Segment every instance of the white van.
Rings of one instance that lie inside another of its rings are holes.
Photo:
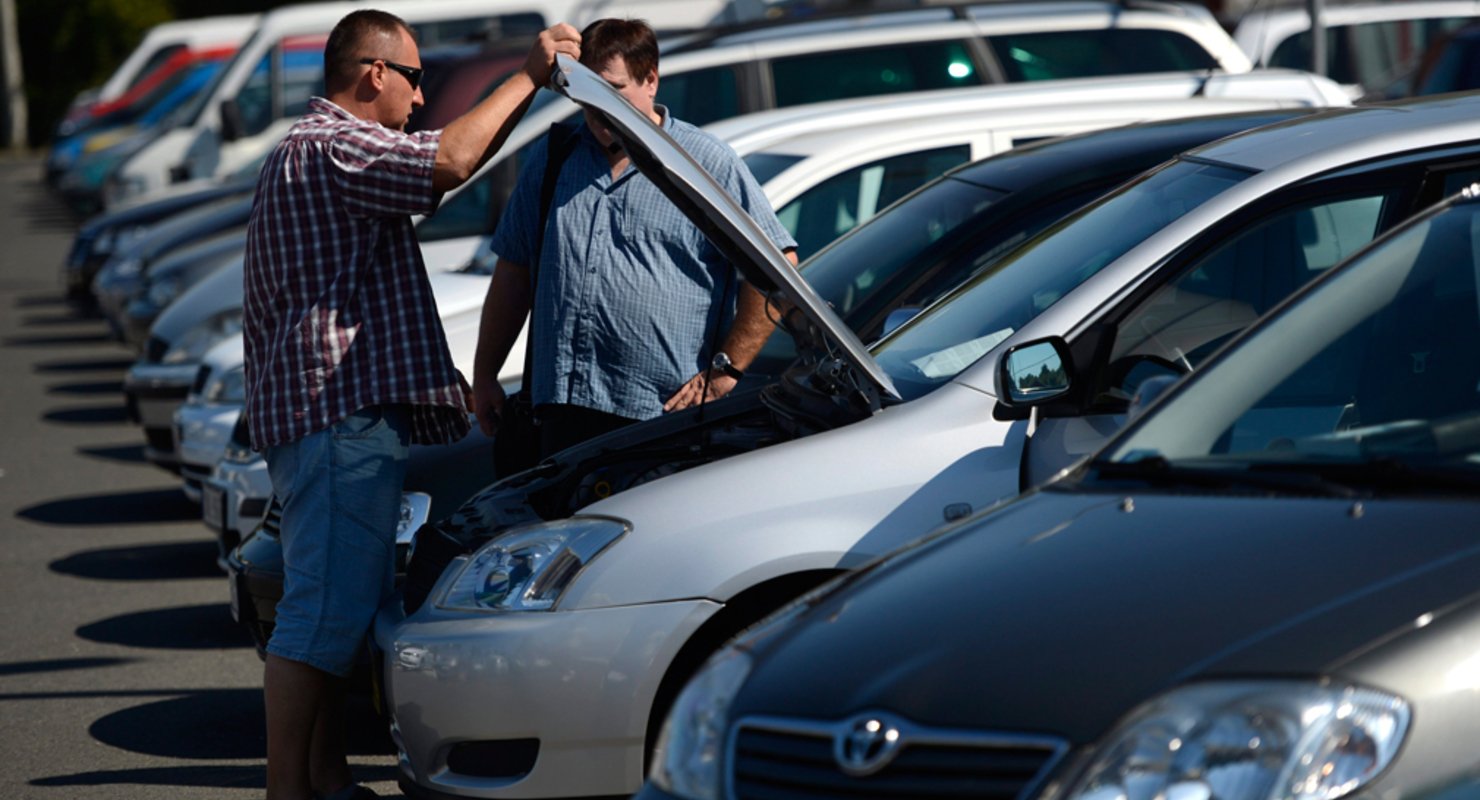
[[[141,42],[89,99],[97,103],[118,98],[137,81],[176,52],[183,49],[203,49],[221,46],[236,46],[245,40],[257,26],[260,18],[258,14],[218,16],[161,23],[150,29]]]
[[[165,133],[122,165],[110,181],[104,197],[107,205],[180,181],[235,170],[276,142],[305,110],[308,98],[323,91],[322,49],[331,30],[347,13],[368,7],[364,3],[338,0],[276,9],[263,15],[255,32],[186,116],[182,125]],[[494,40],[510,36],[531,35],[559,21],[579,22],[612,13],[646,14],[666,26],[697,25],[711,17],[722,4],[717,0],[643,0],[609,3],[592,0],[380,0],[373,6],[401,17],[416,30],[422,47],[479,37]]]

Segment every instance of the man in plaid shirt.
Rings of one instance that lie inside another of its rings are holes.
[[[579,56],[579,34],[566,24],[542,32],[524,67],[475,108],[440,131],[403,133],[411,111],[422,104],[420,55],[407,23],[385,12],[362,9],[343,18],[330,35],[325,51],[326,97],[316,97],[262,169],[248,231],[245,268],[245,331],[248,418],[253,445],[264,452],[281,513],[285,584],[265,667],[268,753],[267,800],[374,797],[374,793],[354,783],[346,761],[342,712],[344,683],[377,609],[392,587],[394,545],[408,445],[456,440],[467,432],[469,398],[449,354],[409,216],[434,212],[443,193],[467,181],[499,147],[549,76],[556,52]]]

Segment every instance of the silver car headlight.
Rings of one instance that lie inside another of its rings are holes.
[[[1062,796],[1072,800],[1152,800],[1156,798],[1216,798],[1220,800],[1335,800],[1373,780],[1394,758],[1407,731],[1411,712],[1402,698],[1365,688],[1305,682],[1243,682],[1204,683],[1174,690],[1140,707],[1107,738],[1099,753]]]
[[[203,392],[204,399],[209,403],[245,405],[245,387],[244,364],[214,375],[209,379]]]
[[[242,330],[242,308],[233,308],[220,312],[186,332],[164,355],[162,363],[169,364],[198,363],[212,346]]]
[[[464,565],[437,602],[437,607],[454,610],[489,612],[553,610],[566,589],[587,565],[630,529],[629,523],[611,518],[589,517],[572,518],[515,528],[484,545]]]

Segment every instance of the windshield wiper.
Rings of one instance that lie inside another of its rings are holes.
[[[1255,471],[1245,467],[1213,468],[1181,466],[1173,463],[1161,455],[1145,457],[1132,462],[1092,462],[1098,478],[1108,480],[1133,480],[1160,487],[1192,487],[1227,490],[1242,489],[1258,489],[1272,493],[1328,496],[1333,497],[1356,497],[1359,493],[1343,483],[1334,482],[1319,474]]]

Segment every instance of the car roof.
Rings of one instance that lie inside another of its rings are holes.
[[[713,123],[705,128],[743,153],[816,130],[865,127],[903,118],[931,117],[941,119],[986,108],[1048,106],[1097,101],[1144,102],[1151,99],[1187,98],[1199,92],[1208,97],[1230,98],[1235,97],[1267,98],[1276,95],[1307,98],[1306,105],[1346,105],[1350,102],[1334,82],[1306,73],[1284,70],[1272,70],[1237,75],[1192,73],[1160,73],[1003,84],[841,100],[763,111]]]
[[[808,132],[769,144],[757,151],[808,157],[841,158],[851,154],[867,154],[896,143],[925,143],[945,137],[962,140],[999,131],[1040,127],[1058,128],[1108,124],[1122,124],[1183,114],[1206,114],[1270,108],[1272,102],[1252,99],[1223,99],[1192,97],[1149,100],[1132,104],[1117,100],[1066,103],[1020,107],[1004,106],[965,111],[946,118],[898,118],[877,123],[866,128],[848,127],[829,128]]]
[[[1033,188],[1066,174],[1075,174],[1102,163],[1135,159],[1143,154],[1178,152],[1257,127],[1306,116],[1314,112],[1308,109],[1286,108],[1153,121],[1073,135],[1024,145],[1001,154],[955,168],[947,177],[1013,193]]]
[[[1443,17],[1480,16],[1480,0],[1405,0],[1405,2],[1325,4],[1322,9],[1323,24],[1328,27],[1353,25],[1362,23]],[[1266,61],[1284,40],[1309,28],[1308,9],[1301,3],[1249,11],[1240,18],[1234,29],[1233,39],[1255,62]]]
[[[1326,111],[1314,116],[1241,134],[1191,151],[1190,156],[1253,171],[1270,171],[1301,161],[1303,170],[1319,171],[1377,157],[1454,141],[1457,131],[1471,129],[1480,118],[1480,93],[1446,95]]]

